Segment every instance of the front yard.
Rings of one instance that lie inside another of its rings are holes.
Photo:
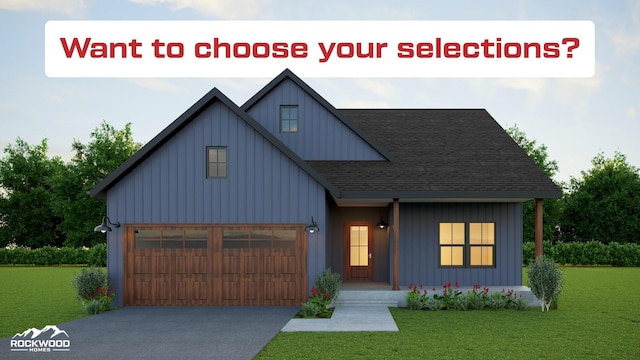
[[[564,268],[566,285],[557,310],[542,314],[539,307],[523,311],[410,311],[402,309],[390,309],[400,330],[396,333],[280,333],[257,357],[261,359],[286,359],[305,358],[309,359],[468,358],[536,358],[581,359],[588,358],[625,359],[640,358],[640,268],[583,267],[579,268]],[[74,298],[73,275],[81,271],[81,267],[0,267],[0,337],[9,337],[28,328],[60,323],[87,316],[83,308]]]
[[[412,311],[401,309],[390,309],[400,330],[396,333],[281,333],[258,355],[259,359],[387,359],[391,358],[414,359],[442,358],[461,359],[493,358],[528,359],[550,358],[565,359],[636,359],[640,357],[640,268],[564,268],[566,284],[558,309],[543,314],[538,307],[523,311]]]

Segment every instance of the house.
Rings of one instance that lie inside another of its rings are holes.
[[[116,305],[298,305],[305,300],[315,275],[328,267],[342,275],[344,281],[371,281],[391,284],[396,290],[411,284],[439,285],[457,281],[463,286],[522,286],[522,202],[535,198],[541,215],[542,198],[560,198],[561,192],[484,109],[337,109],[288,69],[284,71],[239,108],[215,87],[140,150],[90,191],[91,196],[106,199],[108,221],[122,225],[107,233],[109,282],[116,288]]]

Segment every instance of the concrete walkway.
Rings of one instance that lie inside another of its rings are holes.
[[[329,319],[291,319],[284,327],[281,331],[286,332],[348,332],[371,331],[380,331],[395,332],[399,331],[397,326],[387,307],[383,306],[373,306],[337,305],[331,318]]]

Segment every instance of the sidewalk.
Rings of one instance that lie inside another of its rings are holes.
[[[282,328],[281,332],[335,332],[386,331],[395,332],[399,331],[397,326],[387,307],[381,306],[366,306],[344,305],[337,305],[331,319],[292,319]]]

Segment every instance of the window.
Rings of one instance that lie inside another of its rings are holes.
[[[464,266],[464,261],[465,229],[464,223],[440,223],[440,262],[441,266]]]
[[[469,223],[468,225],[464,223],[439,223],[440,266],[447,267],[493,267],[495,263],[494,261],[495,245],[495,223]]]
[[[227,178],[227,147],[207,147],[207,178]]]
[[[195,248],[207,248],[208,232],[206,229],[181,229],[136,229],[134,232],[134,246],[137,249],[152,248],[172,249]]]
[[[495,240],[495,227],[494,223],[469,223],[469,238],[470,260],[470,266],[493,266],[494,262],[493,259]]]
[[[225,229],[223,232],[223,248],[228,249],[238,248],[267,249],[295,249],[296,245],[296,230],[256,229]]]
[[[298,130],[298,105],[280,105],[280,131],[283,133],[296,133]]]

